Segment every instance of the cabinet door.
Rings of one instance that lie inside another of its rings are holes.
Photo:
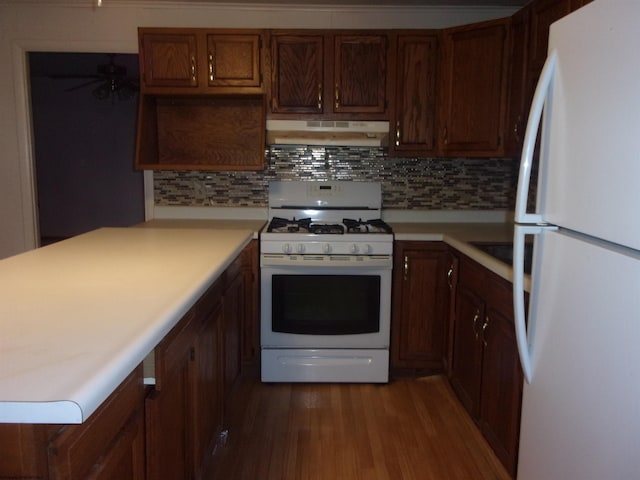
[[[434,34],[427,35],[399,35],[397,39],[396,66],[395,114],[392,123],[395,127],[395,138],[391,145],[392,151],[400,155],[409,154],[429,153],[435,150],[436,114],[435,107],[438,36]]]
[[[334,92],[333,113],[360,113],[383,114],[387,113],[387,35],[335,35],[334,40]]]
[[[190,404],[190,369],[191,347],[181,356],[179,364],[175,365],[172,374],[166,380],[166,385],[161,391],[155,390],[147,397],[145,405],[146,425],[147,473],[147,480],[162,480],[170,478],[191,478],[193,470],[192,453],[192,444],[187,427],[190,418],[189,414]]]
[[[540,72],[547,57],[549,30],[550,25],[554,22],[570,13],[571,9],[571,5],[570,0],[537,0],[531,3],[531,39],[529,45],[529,64],[533,72]]]
[[[242,270],[244,289],[244,314],[242,319],[241,338],[241,357],[244,364],[254,364],[258,358],[259,346],[259,286],[259,275],[258,240],[252,240],[248,246],[242,251]]]
[[[192,396],[192,364],[195,353],[193,345],[195,335],[194,330],[195,310],[192,308],[158,345],[155,349],[156,384],[154,389],[147,397],[145,403],[146,444],[147,458],[147,480],[161,480],[169,478],[192,478],[193,471],[193,443],[189,427]]]
[[[192,437],[193,453],[192,459],[194,463],[192,469],[195,473],[195,478],[202,478],[202,474],[211,460],[223,424],[223,383],[222,360],[223,345],[222,338],[222,308],[221,299],[218,295],[216,299],[212,297],[198,320],[199,324],[194,341],[194,352],[190,375],[190,387],[192,391],[190,416],[187,428],[191,433]]]
[[[198,87],[198,68],[197,35],[192,32],[156,33],[140,31],[140,38],[141,74],[143,91],[147,87]]]
[[[515,157],[521,154],[527,119],[533,92],[528,86],[527,77],[528,67],[527,69],[530,10],[526,7],[517,12],[512,18],[510,33],[510,73],[508,104],[508,111],[505,132],[505,153],[509,156]]]
[[[257,34],[209,33],[207,37],[207,82],[209,87],[257,87],[261,86],[260,61],[261,36]]]
[[[449,289],[447,282],[447,271],[450,265],[450,256],[443,245],[434,246],[428,242],[397,242],[394,286],[392,333],[392,367],[398,369],[410,369],[425,370],[431,373],[443,371],[443,359],[445,352]]]
[[[144,452],[142,415],[144,392],[144,386],[142,380],[142,369],[138,368],[123,382],[85,423],[78,425],[69,425],[62,428],[59,435],[54,437],[47,449],[49,459],[49,480],[79,480],[116,478],[126,480],[144,480]]]
[[[440,112],[441,140],[442,150],[450,155],[463,154],[478,156],[502,155],[506,92],[505,86],[507,69],[507,40],[508,20],[499,20],[445,30],[443,38],[444,58],[442,80],[442,107]]]
[[[244,313],[245,306],[244,301],[243,276],[240,270],[230,281],[225,290],[224,299],[224,373],[225,398],[228,398],[228,393],[231,389],[240,372],[241,365],[240,338],[240,330]]]
[[[278,35],[271,36],[272,72],[271,97],[271,111],[275,113],[323,113],[324,89],[325,85],[324,76],[324,46],[325,38],[323,34],[300,35]]]
[[[519,432],[521,397],[523,377],[520,367],[514,331],[513,318],[488,305],[482,328],[483,354],[481,403],[480,408],[480,429],[500,460],[511,474],[515,476]]]
[[[482,368],[482,344],[480,340],[480,335],[484,313],[484,304],[480,298],[465,285],[458,283],[456,297],[456,311],[453,329],[453,350],[451,372],[451,383],[463,405],[472,416],[477,418],[479,411],[479,404]]]

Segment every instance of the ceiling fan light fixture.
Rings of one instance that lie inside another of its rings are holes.
[[[112,93],[112,89],[108,83],[104,83],[95,88],[92,93],[96,98],[100,100],[104,100],[110,97]]]

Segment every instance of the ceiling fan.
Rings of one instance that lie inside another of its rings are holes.
[[[127,75],[127,68],[117,64],[115,60],[116,54],[107,54],[110,58],[109,63],[98,65],[95,74],[55,74],[49,75],[50,78],[61,79],[87,79],[87,81],[66,89],[65,91],[73,91],[95,85],[92,91],[93,96],[101,100],[117,97],[120,100],[124,100],[132,96],[139,91],[139,81],[137,77],[132,77]]]

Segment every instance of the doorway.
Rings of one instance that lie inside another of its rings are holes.
[[[143,173],[134,170],[136,123],[138,93],[133,89],[111,91],[104,72],[113,72],[114,68],[131,82],[128,87],[135,84],[138,73],[138,54],[129,54],[30,52],[28,57],[30,72],[31,102],[40,246],[77,235],[101,227],[126,227],[145,221]]]

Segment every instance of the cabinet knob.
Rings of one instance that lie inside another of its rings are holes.
[[[208,60],[209,80],[212,81],[213,81],[215,77],[214,71],[213,60],[213,54],[210,53],[208,56]]]

